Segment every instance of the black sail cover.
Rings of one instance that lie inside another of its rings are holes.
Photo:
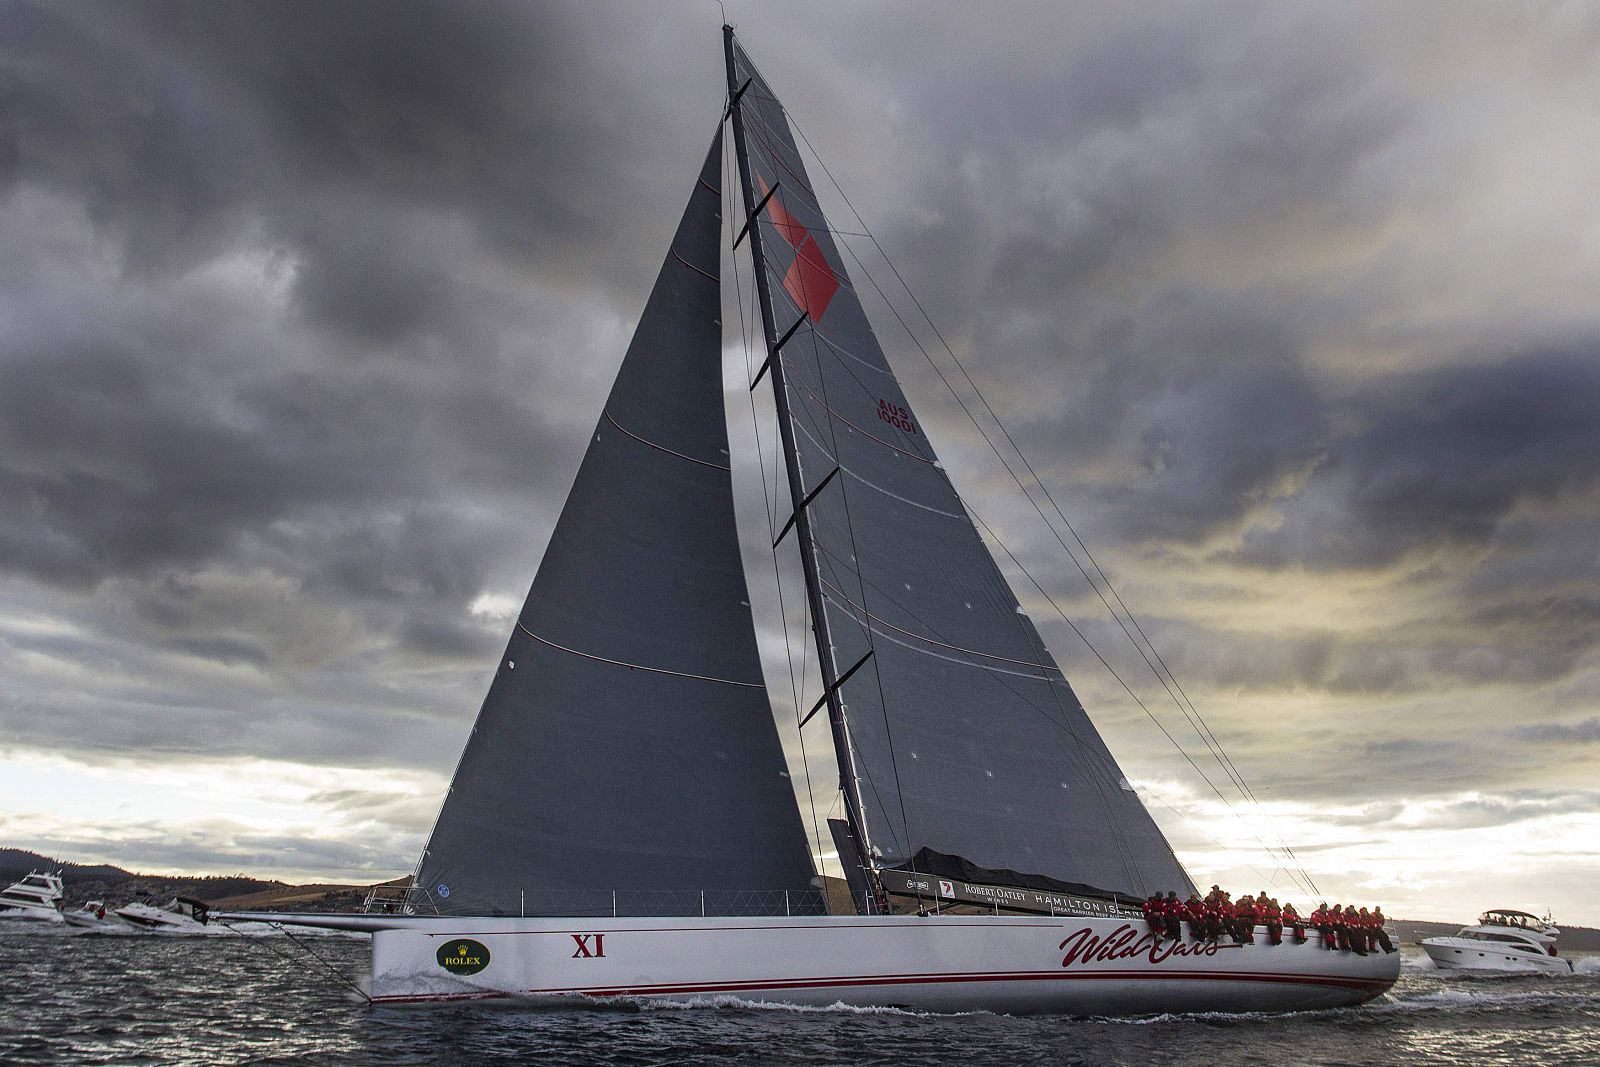
[[[1090,721],[1003,577],[941,465],[873,334],[796,148],[782,105],[735,41],[731,84],[746,88],[739,100],[746,139],[747,195],[766,202],[759,219],[773,331],[780,336],[807,315],[780,353],[802,488],[809,493],[840,468],[807,508],[816,570],[820,577],[835,673],[844,674],[870,650],[874,657],[844,683],[841,695],[859,776],[867,832],[883,866],[910,866],[921,849],[959,857],[978,868],[1005,869],[1132,895],[1193,885]]]
[[[448,914],[699,914],[703,890],[712,913],[775,911],[813,909],[813,866],[764,684],[736,533],[721,377],[719,133],[697,182],[477,720],[417,871],[416,892]]]

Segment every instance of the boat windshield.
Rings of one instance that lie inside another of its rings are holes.
[[[1471,939],[1501,943],[1516,947],[1522,947],[1533,948],[1527,940],[1514,935],[1494,933],[1480,930],[1481,931],[1468,931],[1464,934]]]

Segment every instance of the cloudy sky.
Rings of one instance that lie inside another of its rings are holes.
[[[1600,148],[1600,10],[1585,4],[796,4],[729,2],[746,46],[1151,636],[1260,802],[1242,802],[888,309],[867,307],[956,483],[1226,796],[1225,805],[1025,579],[1015,583],[1115,751],[1199,881],[1300,894],[1261,844],[1288,843],[1328,898],[1383,902],[1390,914],[1450,920],[1509,905],[1600,926],[1600,541]],[[5,3],[0,18],[0,844],[140,868],[369,881],[411,869],[715,125],[725,89],[715,3]],[[735,464],[770,678],[784,672],[780,622],[761,548],[762,479],[748,455]],[[751,441],[741,333],[725,314],[734,451]],[[951,373],[949,356],[903,294],[897,301],[935,364]],[[806,733],[824,809],[829,758]],[[858,238],[867,270],[894,277]]]

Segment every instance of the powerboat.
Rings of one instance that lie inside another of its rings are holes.
[[[63,883],[59,875],[34,871],[0,893],[0,919],[42,921],[54,923],[62,922]]]
[[[1547,917],[1542,919],[1529,913],[1510,909],[1492,909],[1481,916],[1477,924],[1465,927],[1453,936],[1422,939],[1421,945],[1439,969],[1467,969],[1571,974],[1574,969],[1572,961],[1556,954],[1556,942],[1560,932]]]
[[[102,900],[90,900],[80,907],[63,913],[63,918],[67,924],[77,928],[98,929],[124,929],[124,925],[116,920]]]
[[[165,932],[202,932],[205,926],[206,905],[202,902],[180,896],[160,905],[151,899],[145,899],[117,908],[114,915],[130,924],[140,928]]]

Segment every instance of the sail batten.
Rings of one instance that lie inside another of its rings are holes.
[[[418,869],[417,890],[437,908],[458,914],[697,914],[702,907],[771,907],[769,893],[802,911],[821,908],[810,884],[814,871],[762,674],[735,523],[721,372],[719,132],[706,158],[495,676]]]
[[[1017,871],[1132,895],[1192,886],[1169,845],[1131,788],[1003,576],[949,479],[871,329],[778,99],[737,41],[729,39],[730,87],[749,85],[733,106],[747,205],[765,204],[751,219],[752,247],[770,346],[773,324],[805,316],[809,323],[772,358],[791,484],[803,486],[836,467],[844,477],[808,505],[801,551],[821,621],[819,642],[827,685],[840,665],[871,660],[839,688],[835,743],[848,746],[843,769],[860,777],[846,809],[857,808],[853,836],[875,866],[912,865],[920,854],[956,856],[977,868]]]

